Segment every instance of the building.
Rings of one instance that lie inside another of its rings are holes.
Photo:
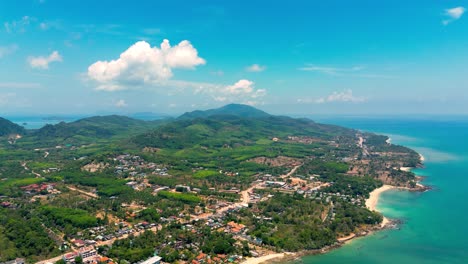
[[[25,260],[22,258],[15,258],[17,259],[5,262],[0,263],[1,264],[25,264]]]
[[[89,247],[84,247],[79,250],[79,253],[80,255],[83,259],[84,261],[86,258],[90,258],[96,256],[97,254],[96,250],[91,246],[87,246]]]
[[[139,263],[140,264],[159,264],[162,258],[158,256],[154,256],[144,261]]]
[[[76,252],[72,252],[70,253],[64,254],[62,257],[63,260],[68,263],[73,263],[75,262],[75,258],[79,256],[80,255]]]

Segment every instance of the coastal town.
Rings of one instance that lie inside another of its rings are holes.
[[[333,222],[336,216],[334,204],[342,202],[374,210],[380,192],[390,189],[388,184],[370,193],[370,197],[353,193],[333,191],[334,181],[323,181],[319,170],[314,173],[304,173],[300,170],[309,162],[302,159],[284,157],[270,158],[256,157],[253,162],[283,169],[284,174],[272,173],[257,173],[249,187],[241,188],[236,185],[226,188],[192,186],[188,183],[184,184],[163,184],[162,179],[170,179],[172,168],[166,164],[147,161],[139,155],[121,154],[113,156],[107,156],[104,160],[87,163],[87,156],[76,159],[83,162],[81,171],[91,174],[99,173],[105,171],[113,173],[116,179],[123,179],[126,186],[138,193],[144,193],[154,196],[195,198],[205,201],[201,204],[180,207],[176,214],[167,215],[161,209],[151,210],[143,203],[134,202],[120,202],[118,214],[114,214],[108,211],[96,213],[96,217],[106,219],[107,224],[85,228],[65,238],[59,229],[47,228],[48,234],[57,244],[63,253],[59,256],[37,262],[42,264],[53,263],[117,263],[118,259],[109,258],[109,251],[115,243],[151,233],[156,234],[176,225],[180,229],[198,236],[202,235],[207,227],[212,232],[220,232],[232,238],[235,243],[244,248],[243,253],[211,252],[203,252],[202,243],[178,238],[172,239],[153,248],[153,256],[140,260],[136,263],[158,264],[166,262],[158,253],[170,247],[179,252],[189,251],[192,257],[186,257],[191,264],[212,263],[254,263],[293,254],[285,252],[280,252],[252,234],[249,226],[233,219],[249,210],[256,207],[256,203],[265,203],[277,195],[297,195],[327,206],[321,217],[322,222]],[[118,196],[101,197],[98,189],[58,181],[37,183],[21,186],[20,190],[33,203],[47,204],[51,200],[74,196],[78,203],[108,199],[111,203],[119,202]],[[373,151],[369,148],[362,134],[356,134],[357,151],[352,156],[341,158],[341,162],[351,164],[350,169],[343,172],[351,176],[369,173],[376,158],[392,154]],[[275,137],[269,139],[274,142],[284,141],[302,144],[320,143],[339,148],[337,141],[326,141],[311,137],[288,136],[285,140]],[[403,161],[387,161],[384,165],[387,170],[377,171],[380,179],[385,180],[389,175],[389,169],[410,173],[406,167],[397,167],[403,165]],[[376,229],[373,225],[358,232],[353,232],[336,238],[336,242],[330,246],[334,247],[355,237],[367,234]],[[14,210],[17,206],[12,199],[2,195],[1,207]],[[265,224],[274,224],[273,217],[259,215],[254,218]],[[41,170],[43,175],[60,173],[61,168],[50,167]],[[235,171],[224,172],[220,167],[217,173],[230,177],[236,177],[240,173]],[[204,173],[207,169],[201,166],[191,169],[194,174]],[[149,211],[159,215],[158,219],[141,217]],[[385,218],[377,228],[385,228],[389,221]],[[17,259],[6,263],[24,263],[24,259]],[[182,256],[180,263],[187,263]],[[56,149],[66,148],[57,145]]]
[[[254,264],[280,257],[293,258],[307,252],[311,254],[322,253],[340,246],[353,238],[366,235],[380,229],[394,226],[393,222],[376,211],[378,195],[391,187],[415,191],[426,190],[409,168],[423,165],[420,155],[411,149],[391,144],[388,137],[330,125],[319,124],[309,120],[273,116],[252,107],[241,105],[229,105],[237,111],[255,113],[258,118],[245,118],[241,116],[193,118],[189,112],[177,119],[152,123],[116,116],[98,117],[46,126],[39,130],[22,134],[15,142],[0,141],[2,148],[9,148],[10,158],[0,162],[0,207],[0,239],[22,245],[24,238],[34,242],[30,248],[16,247],[11,243],[0,254],[0,260],[42,264],[55,263],[179,263],[184,264],[225,263],[241,263]],[[124,133],[132,126],[138,131]],[[107,138],[110,133],[116,133],[115,137]]]

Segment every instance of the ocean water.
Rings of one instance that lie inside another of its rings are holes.
[[[22,126],[27,129],[37,129],[41,128],[47,124],[56,124],[63,121],[64,122],[71,122],[77,120],[83,116],[1,116],[17,124]]]
[[[397,264],[415,263],[426,264],[453,263],[468,264],[468,118],[439,118],[432,120],[428,118],[411,120],[410,118],[400,119],[383,119],[379,120],[367,118],[351,119],[336,119],[324,118],[317,120],[324,123],[336,124],[379,133],[389,135],[394,143],[409,146],[426,157],[425,168],[414,170],[417,175],[426,176],[424,184],[433,186],[434,190],[422,193],[418,193],[394,190],[383,193],[377,206],[378,210],[390,218],[397,218],[404,221],[399,230],[386,230],[375,233],[369,236],[356,239],[340,248],[325,254],[303,257],[302,262],[308,264],[318,263],[322,264],[333,263],[382,263]]]

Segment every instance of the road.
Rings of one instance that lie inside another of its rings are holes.
[[[128,238],[130,234],[129,234],[126,234],[121,237],[117,238],[115,238],[105,241],[100,241],[96,243],[96,247],[103,246],[108,246],[112,245],[115,241],[123,239]],[[160,229],[162,229],[162,226],[160,225],[158,226],[152,227],[151,229],[147,229],[155,233]],[[131,234],[132,235],[135,237],[136,237],[144,233],[147,230],[142,230]]]
[[[285,174],[281,176],[279,177],[283,179],[284,179],[289,177],[294,174],[297,170],[299,168],[303,165],[301,164],[299,165],[298,165],[294,167],[293,168],[291,171],[286,174]]]
[[[115,238],[107,241],[101,241],[96,244],[96,248],[100,246],[108,245],[106,246],[112,245],[115,241],[127,238],[130,235],[128,234],[125,235],[119,238]],[[62,256],[66,254],[70,253],[73,251],[69,251],[59,256],[45,260],[38,262],[35,263],[37,264],[41,264],[54,263],[62,259]],[[160,225],[152,228],[148,230],[150,230],[156,233],[158,230],[159,229],[163,228]],[[135,237],[140,235],[144,233],[147,230],[141,230],[143,231],[136,232],[131,235],[135,236]]]
[[[228,205],[217,209],[216,213],[207,213],[200,215],[196,216],[192,215],[190,220],[200,219],[198,220],[205,219],[206,219],[214,215],[219,215],[224,213],[230,209],[232,209],[244,206],[249,203],[250,203],[250,193],[252,193],[254,189],[256,189],[261,188],[260,183],[254,183],[252,186],[247,189],[240,192],[241,199],[239,202]],[[298,168],[302,166],[303,165],[298,165],[294,167],[288,173],[281,176],[280,177],[284,179],[290,176],[295,173]]]
[[[67,188],[73,191],[76,191],[81,193],[92,198],[98,199],[99,197],[99,196],[93,193],[84,191],[76,188],[75,187],[67,186]]]
[[[362,150],[364,156],[369,156],[369,153],[366,146],[364,144],[364,140],[362,136],[359,136],[358,139],[358,145]]]
[[[66,252],[66,253],[56,257],[49,259],[37,262],[35,263],[37,264],[41,264],[54,263],[60,260],[61,258],[62,260],[62,256],[66,254],[71,253],[71,250],[70,252]]]

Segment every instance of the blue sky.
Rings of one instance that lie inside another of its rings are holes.
[[[97,1],[19,0],[0,2],[0,114],[79,114],[147,112],[174,113],[216,107],[232,102],[250,104],[274,113],[293,114],[468,114],[468,18],[465,12],[468,1],[334,1],[124,1]]]

